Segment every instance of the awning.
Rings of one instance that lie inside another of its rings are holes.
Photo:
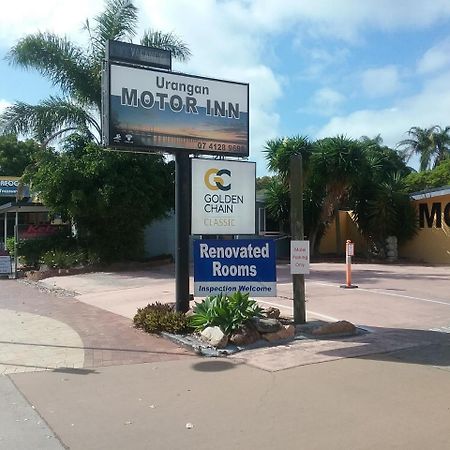
[[[11,213],[32,213],[49,212],[50,209],[44,205],[40,203],[13,202],[12,202],[0,205],[0,214]]]

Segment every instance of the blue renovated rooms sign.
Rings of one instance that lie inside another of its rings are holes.
[[[259,239],[247,239],[243,240],[194,240],[194,291],[196,296],[203,296],[232,293],[236,291],[247,293],[254,297],[267,297],[276,296],[276,268],[275,245],[273,240]]]

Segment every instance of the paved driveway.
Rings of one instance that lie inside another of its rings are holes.
[[[443,328],[450,327],[450,266],[437,267],[394,264],[389,265],[375,264],[354,264],[353,269],[353,283],[360,287],[354,290],[340,289],[340,285],[345,283],[345,265],[337,263],[316,263],[311,265],[311,274],[306,276],[306,290],[308,319],[318,319],[333,320],[344,319],[369,327],[401,327],[418,329]],[[76,298],[81,301],[107,310],[126,317],[132,317],[138,307],[154,301],[174,301],[175,284],[173,266],[169,265],[147,271],[114,273],[108,272],[49,278],[41,282],[50,287],[54,286],[77,292]],[[288,265],[279,265],[277,269],[278,273],[278,297],[258,299],[264,304],[272,304],[281,308],[284,314],[288,315],[292,313],[292,285]]]

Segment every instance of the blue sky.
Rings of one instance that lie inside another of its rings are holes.
[[[262,150],[267,139],[279,136],[307,135],[312,139],[339,134],[355,137],[381,135],[385,143],[392,146],[406,137],[406,132],[411,126],[450,125],[450,2],[446,0],[314,0],[195,0],[145,1],[135,0],[140,12],[140,34],[148,27],[177,32],[189,45],[194,57],[186,64],[175,63],[174,69],[183,72],[250,83],[251,159],[257,161],[258,176],[266,173]],[[82,24],[87,17],[92,17],[102,9],[104,2],[93,0],[68,1],[64,0],[18,0],[4,5],[0,21],[0,109],[17,100],[34,103],[56,91],[37,74],[9,66],[3,57],[14,42],[28,33],[47,30],[66,35],[83,44]]]

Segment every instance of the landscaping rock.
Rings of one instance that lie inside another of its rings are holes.
[[[57,271],[51,270],[49,270],[44,272],[40,271],[27,271],[25,272],[25,276],[28,280],[33,281],[39,281],[46,278],[57,275]]]
[[[317,336],[328,335],[340,335],[344,334],[347,335],[356,334],[356,327],[351,323],[347,321],[343,320],[344,321],[340,321],[333,323],[329,323],[321,326],[312,330],[312,334]]]
[[[238,346],[244,346],[249,345],[261,339],[261,334],[254,328],[245,326],[240,329],[232,333],[229,340],[234,344]]]
[[[223,348],[227,345],[228,341],[228,336],[224,334],[220,327],[215,326],[213,327],[208,327],[203,330],[200,334],[202,339],[210,345],[219,348]]]
[[[258,332],[263,333],[272,333],[277,331],[280,330],[281,326],[282,326],[280,322],[276,319],[270,318],[254,318],[250,321],[255,327]]]
[[[278,308],[272,307],[270,307],[266,309],[265,308],[264,313],[268,319],[269,318],[278,319],[280,315],[280,311]]]
[[[286,325],[281,327],[278,331],[270,333],[266,333],[261,336],[270,343],[281,340],[290,339],[294,337],[295,333],[295,329],[294,325]]]

